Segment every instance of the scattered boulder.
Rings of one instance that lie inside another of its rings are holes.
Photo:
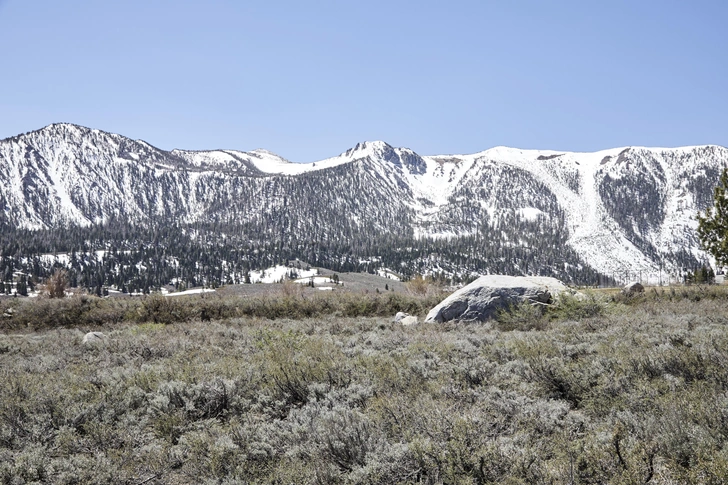
[[[418,317],[410,315],[404,312],[398,312],[395,316],[394,322],[400,324],[404,326],[409,326],[418,324]]]
[[[404,326],[409,326],[416,325],[420,322],[418,322],[418,317],[416,316],[408,315],[402,319],[399,323]]]
[[[88,346],[93,346],[98,345],[105,344],[108,337],[104,333],[100,332],[89,332],[84,335],[82,342],[83,345]]]
[[[633,296],[640,293],[644,293],[645,289],[641,283],[637,282],[633,282],[622,288],[622,293],[627,296]]]
[[[483,276],[449,296],[428,313],[425,322],[435,322],[439,323],[454,320],[461,321],[482,322],[495,317],[499,310],[526,302],[534,304],[550,304],[555,296],[568,289],[562,282],[554,278],[546,277],[519,277],[500,275]]]

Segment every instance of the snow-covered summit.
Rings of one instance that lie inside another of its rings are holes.
[[[341,157],[345,157],[351,159],[360,159],[369,156],[376,156],[385,152],[393,150],[392,146],[383,141],[364,141],[357,144],[340,155]]]
[[[686,258],[703,258],[695,236],[695,214],[712,202],[712,190],[722,169],[728,165],[728,149],[712,145],[675,148],[623,147],[588,153],[494,147],[474,154],[422,156],[410,149],[394,147],[382,141],[364,141],[334,157],[307,164],[294,163],[266,150],[163,151],[145,142],[68,123],[55,123],[42,129],[0,141],[0,224],[31,228],[59,227],[70,224],[89,226],[122,216],[133,222],[162,219],[184,222],[224,221],[250,225],[285,234],[305,230],[324,240],[329,229],[320,221],[336,216],[340,230],[355,243],[358,231],[411,235],[426,238],[481,236],[505,223],[566,234],[564,241],[589,265],[605,273],[678,264]],[[506,244],[523,244],[516,237]]]

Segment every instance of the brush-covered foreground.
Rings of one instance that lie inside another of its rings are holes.
[[[728,479],[728,301],[724,291],[651,292],[634,301],[599,295],[582,300],[567,299],[544,315],[524,307],[492,324],[396,326],[389,318],[332,316],[275,320],[247,317],[169,324],[124,322],[101,329],[110,337],[105,345],[83,347],[81,329],[68,327],[0,334],[0,483],[122,483],[126,484],[235,483],[524,483],[725,483]]]

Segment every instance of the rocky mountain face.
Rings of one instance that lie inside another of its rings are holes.
[[[202,240],[211,235],[245,243],[252,252],[259,246],[309,260],[387,266],[406,274],[427,271],[469,274],[495,272],[559,276],[573,281],[593,278],[596,273],[619,276],[628,272],[678,272],[705,259],[695,236],[695,215],[712,203],[712,190],[722,169],[728,165],[728,149],[716,146],[663,149],[632,147],[585,153],[522,150],[500,147],[469,155],[425,156],[381,142],[362,143],[336,157],[311,164],[294,164],[264,150],[162,151],[145,142],[69,124],[54,124],[43,129],[0,141],[0,226],[7,235],[30,229],[55,241],[54,251],[63,246],[59,228],[91,229],[109,224],[126,226],[126,244],[132,245],[137,228],[173,227]],[[19,255],[30,250],[8,236],[4,241]]]

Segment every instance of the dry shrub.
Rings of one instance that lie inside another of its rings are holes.
[[[330,292],[303,297],[301,285],[283,283],[283,294],[274,294],[249,298],[236,296],[212,295],[183,296],[171,298],[156,294],[140,298],[98,298],[94,296],[78,295],[69,298],[15,299],[2,304],[0,315],[0,328],[20,328],[30,326],[37,329],[47,327],[115,324],[124,322],[173,324],[199,320],[203,321],[220,320],[243,317],[254,317],[270,319],[298,319],[336,315],[352,317],[392,316],[401,311],[417,315],[425,313],[440,301],[440,295],[418,296],[398,293],[368,294],[342,292]]]
[[[46,285],[46,293],[49,298],[65,298],[65,291],[68,285],[68,275],[66,270],[62,269],[57,269],[48,279]]]
[[[112,324],[116,324],[129,320],[130,316],[128,304],[122,301],[103,299],[85,295],[76,295],[62,299],[54,298],[45,298],[25,299],[14,303],[12,314],[0,321],[0,329],[30,328],[39,329],[51,327],[91,327]]]
[[[418,296],[429,296],[440,293],[441,289],[439,285],[435,281],[430,278],[423,277],[422,275],[415,275],[414,277],[405,283],[405,285],[410,294]]]
[[[280,286],[280,292],[284,297],[291,298],[300,298],[303,294],[303,285],[295,282],[291,280],[285,280]]]

